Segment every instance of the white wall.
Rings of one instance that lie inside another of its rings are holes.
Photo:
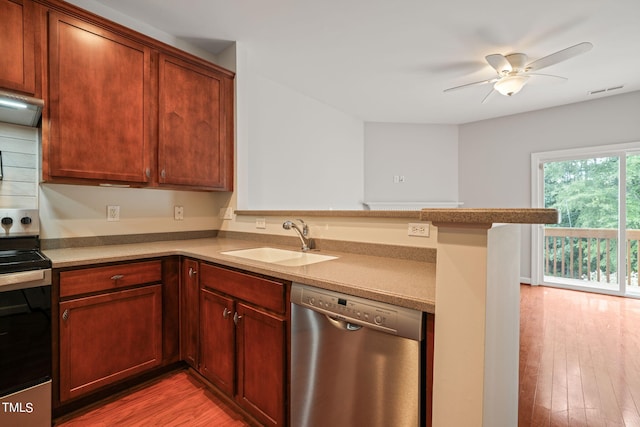
[[[119,188],[50,184],[40,184],[40,234],[42,239],[154,233],[209,230],[218,229],[220,221],[217,217],[219,206],[214,193],[149,189]],[[106,210],[108,205],[120,205],[120,221],[110,223],[106,219]],[[175,205],[184,206],[184,220],[178,221],[174,219],[174,209]]]
[[[407,224],[416,220],[397,218],[383,218],[331,217],[305,216],[303,212],[300,216],[309,227],[309,234],[311,238],[353,242],[374,243],[415,247],[435,248],[438,234],[436,227],[431,227],[429,237],[407,236]],[[297,219],[299,217],[269,216],[234,215],[233,220],[223,220],[220,230],[238,232],[272,235],[289,236],[295,239],[296,235],[292,230],[284,230],[282,226],[284,221]],[[266,229],[256,229],[256,222],[258,218],[264,219],[266,223]]]
[[[379,202],[458,202],[458,126],[451,125],[380,123],[365,123],[365,151],[364,156],[365,172],[365,200]],[[394,183],[394,176],[404,176],[404,182]]]
[[[464,202],[466,207],[531,207],[531,154],[535,152],[640,141],[640,91],[575,104],[461,125],[459,132],[459,161],[460,179],[459,184],[460,200]],[[531,277],[531,247],[530,226],[523,226],[521,264],[521,275],[524,281]]]
[[[245,206],[239,207],[253,209],[361,209],[364,189],[363,142],[363,121],[270,80],[251,70],[238,70],[237,86],[246,85],[245,98],[238,98],[238,109],[248,114],[242,122],[238,122],[238,134],[245,132],[246,138],[239,138],[237,142],[249,144],[242,151],[238,145],[238,154],[248,156],[245,160],[239,158],[238,163],[246,166],[246,170],[239,170],[246,178],[246,187],[239,186],[238,191],[246,189]],[[240,103],[244,101],[249,103],[243,107]]]

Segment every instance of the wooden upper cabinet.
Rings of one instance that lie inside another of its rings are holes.
[[[233,184],[233,79],[228,74],[160,53],[159,62],[159,117],[158,178],[160,185],[185,186],[205,189],[231,191]]]
[[[31,0],[0,0],[0,48],[0,88],[18,91],[33,95],[35,91],[35,60],[34,7]]]
[[[45,73],[42,80],[49,90],[45,92],[46,111],[43,115],[43,177],[44,181],[94,184],[103,183],[126,184],[134,186],[159,186],[186,189],[232,191],[233,185],[234,117],[234,74],[215,65],[99,17],[86,14],[80,9],[65,9],[61,6],[48,11],[47,50]],[[18,4],[7,0],[0,0],[3,8]]]
[[[48,150],[48,162],[42,163],[45,178],[91,179],[106,182],[146,183],[152,174],[151,163],[150,130],[153,104],[151,98],[152,92],[151,51],[149,47],[102,28],[57,12],[49,11],[48,53],[49,57],[49,101],[50,123]]]

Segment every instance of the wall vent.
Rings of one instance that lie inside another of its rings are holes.
[[[623,85],[618,85],[620,86],[616,86],[608,88],[601,89],[590,91],[587,93],[590,95],[595,95],[607,92],[618,90],[623,88],[625,86]]]

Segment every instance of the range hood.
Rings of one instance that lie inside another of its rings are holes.
[[[37,126],[40,120],[42,109],[44,105],[44,101],[40,99],[14,93],[3,90],[0,90],[0,122],[4,122],[33,127]]]

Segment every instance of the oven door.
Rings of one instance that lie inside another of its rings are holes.
[[[41,415],[47,418],[50,426],[51,412],[51,389],[50,384],[52,368],[52,360],[51,288],[51,274],[50,269],[27,272],[0,274],[0,426],[19,425],[46,425],[46,421],[37,421]]]

